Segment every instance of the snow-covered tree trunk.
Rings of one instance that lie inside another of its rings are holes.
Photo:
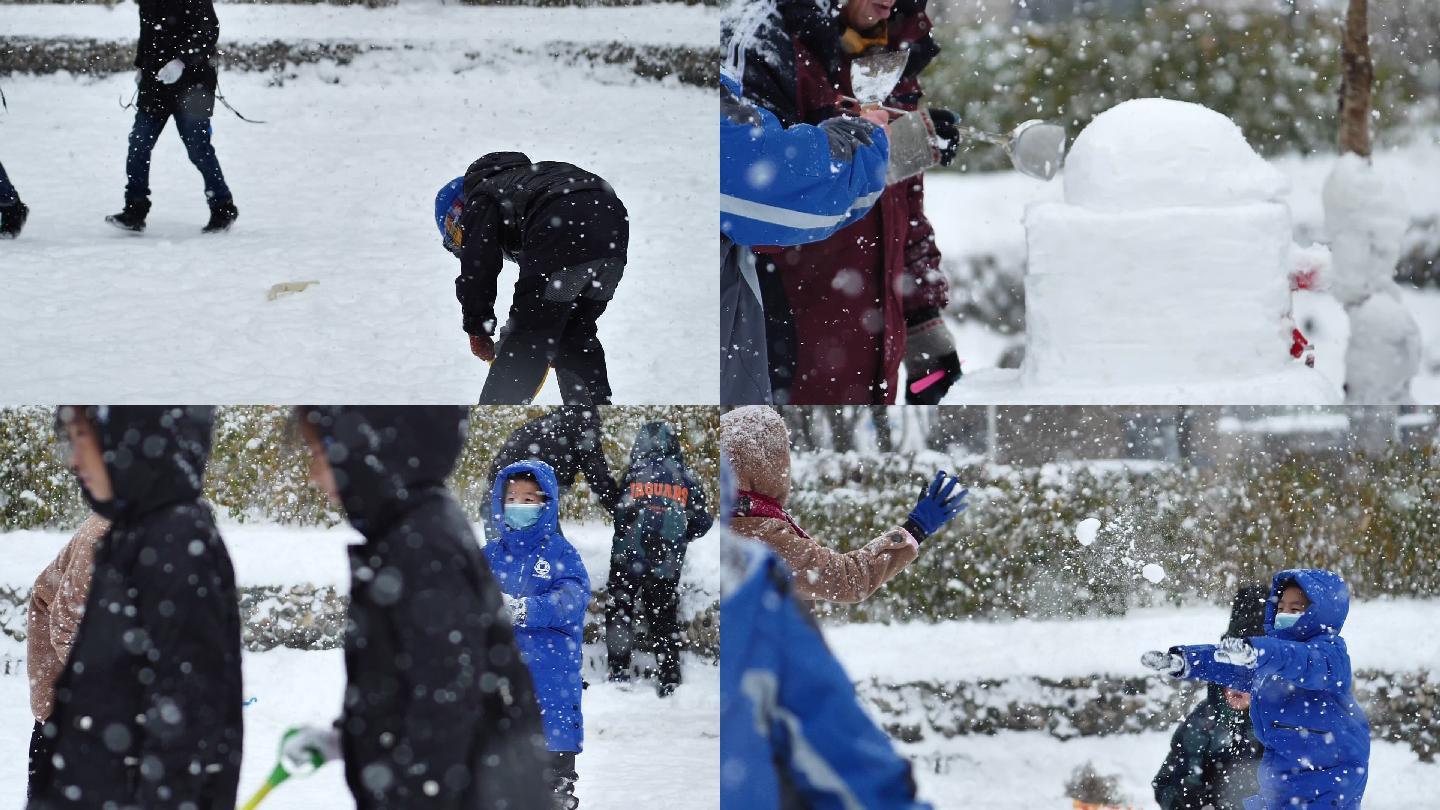
[[[1339,123],[1340,154],[1323,191],[1325,218],[1333,260],[1330,288],[1350,316],[1350,338],[1346,354],[1346,397],[1349,404],[1392,405],[1410,401],[1410,380],[1418,373],[1421,358],[1419,328],[1406,307],[1393,277],[1408,216],[1405,206],[1372,165],[1369,124],[1373,73],[1369,46],[1367,0],[1349,0],[1342,48],[1344,71],[1340,96]]]

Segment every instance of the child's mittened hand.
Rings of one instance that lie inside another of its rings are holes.
[[[329,761],[339,759],[342,755],[339,731],[332,727],[304,726],[291,729],[283,736],[280,751],[281,764],[292,775],[307,775]]]
[[[514,598],[507,594],[503,596],[505,608],[510,614],[513,626],[523,626],[527,615],[527,598]]]
[[[1216,662],[1245,667],[1254,667],[1258,656],[1256,648],[1243,638],[1226,637],[1218,646],[1214,655]]]
[[[909,518],[927,537],[954,518],[967,507],[965,500],[969,489],[962,489],[958,494],[954,492],[959,483],[957,478],[947,476],[944,470],[938,472],[928,488],[922,491],[921,496]]]
[[[483,335],[471,335],[469,338],[471,352],[478,358],[486,362],[494,363],[495,358],[495,349],[493,340],[491,337]]]
[[[1183,674],[1186,668],[1183,657],[1177,654],[1152,650],[1144,653],[1141,658],[1142,665],[1152,670],[1176,676]]]

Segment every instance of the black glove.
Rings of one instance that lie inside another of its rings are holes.
[[[940,152],[940,166],[950,166],[956,156],[960,140],[960,133],[958,127],[958,116],[953,112],[937,107],[928,107],[927,112],[933,125],[936,136],[936,146]]]
[[[905,402],[914,405],[938,405],[952,385],[962,377],[961,365],[953,340],[937,308],[930,308],[907,315],[906,351],[904,361],[906,369]]]

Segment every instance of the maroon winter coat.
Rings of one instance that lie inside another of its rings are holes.
[[[939,269],[940,255],[923,209],[923,176],[918,176],[889,187],[867,216],[820,242],[781,250],[759,250],[762,269],[769,262],[779,271],[791,309],[797,338],[795,379],[788,402],[795,404],[894,403],[899,386],[898,370],[905,353],[906,313],[947,305],[949,287]],[[835,90],[822,64],[805,43],[796,38],[797,102],[802,120],[814,124],[838,114],[839,96],[851,96],[848,55],[841,59],[841,87]],[[892,16],[888,22],[888,49],[897,49],[927,36],[931,24],[921,9],[912,14]],[[911,74],[901,81],[886,104],[900,109],[916,109],[921,92],[917,78]]]

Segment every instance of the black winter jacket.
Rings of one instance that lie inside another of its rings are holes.
[[[614,196],[613,188],[599,176],[568,163],[549,161],[532,162],[527,155],[517,152],[493,152],[474,161],[466,171],[463,187],[464,211],[461,222],[465,236],[461,252],[461,272],[456,281],[457,297],[463,308],[465,332],[472,335],[493,334],[496,320],[494,309],[499,276],[506,258],[521,265],[521,280],[542,270],[541,264],[521,262],[522,254],[535,248],[533,236],[549,231],[547,207],[571,194],[588,192]]]
[[[467,520],[444,483],[459,458],[466,434],[465,409],[452,407],[329,407],[306,409],[305,415],[325,439],[346,515],[366,541],[351,548],[352,586],[345,649],[348,683],[341,725],[347,780],[361,810],[496,810],[544,807],[548,800],[543,731],[531,679],[518,651],[512,627],[503,613],[501,593]]]
[[[505,467],[514,462],[532,458],[544,461],[555,470],[558,484],[564,491],[573,486],[578,475],[582,474],[606,511],[613,513],[622,495],[612,475],[602,447],[602,425],[598,409],[592,406],[562,406],[543,416],[530,420],[514,431],[500,449],[490,465],[490,482]]]
[[[54,735],[53,758],[40,762],[31,809],[112,807],[118,810],[233,810],[243,747],[240,624],[234,570],[208,507],[199,501],[210,442],[213,408],[111,407],[91,410],[116,497],[101,504],[88,497],[96,511],[114,523],[97,548],[95,570],[83,620],[56,690],[56,706],[45,731]]]

